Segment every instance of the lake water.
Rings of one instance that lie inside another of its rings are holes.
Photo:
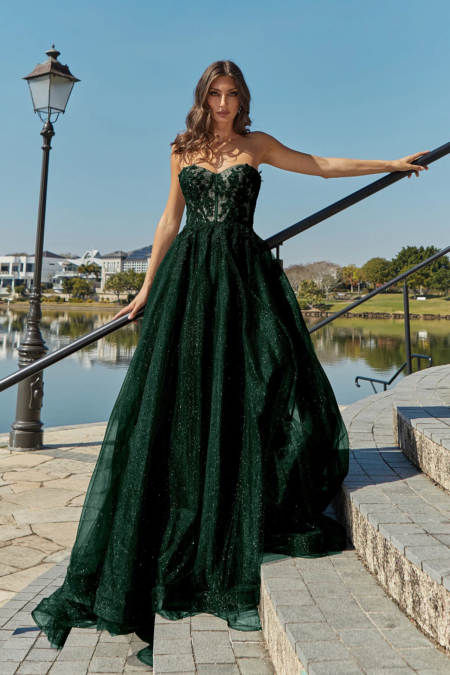
[[[46,427],[104,421],[108,419],[138,341],[140,328],[140,323],[129,325],[47,369],[44,373],[44,403],[41,418]],[[359,375],[388,380],[405,360],[403,320],[375,320],[354,318],[338,320],[312,334],[316,352],[334,389],[338,404],[347,405],[374,392],[369,382],[362,382],[360,388],[355,387],[355,377]],[[114,311],[47,310],[43,309],[42,333],[50,353],[113,319]],[[434,366],[450,363],[450,323],[445,320],[411,321],[412,352],[432,356]],[[24,336],[27,309],[10,311],[0,308],[0,379],[17,370],[17,347]],[[0,394],[0,433],[8,432],[15,417],[16,386]],[[311,327],[322,319],[307,320]],[[382,390],[382,385],[377,385],[378,392]]]

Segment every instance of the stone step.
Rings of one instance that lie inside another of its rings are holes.
[[[69,561],[69,556],[37,578],[0,608],[0,675],[85,675],[92,673],[106,675],[129,675],[134,672],[173,675],[274,675],[274,670],[267,651],[261,631],[247,632],[230,630],[224,620],[205,614],[174,621],[167,620],[157,615],[155,628],[154,669],[148,667],[137,658],[136,653],[147,645],[134,634],[111,636],[108,631],[98,631],[94,628],[72,628],[62,650],[52,649],[46,635],[39,630],[31,616],[31,612],[43,597],[50,595],[63,581]]]
[[[436,675],[450,672],[450,656],[427,637],[387,594],[375,575],[366,566],[357,550],[349,543],[348,548],[341,553],[321,558],[290,558],[262,565],[262,587],[260,611],[264,634],[277,675],[414,675]]]
[[[396,400],[396,389],[370,396],[347,407],[342,413],[350,435],[351,456],[349,473],[333,503],[340,521],[346,525],[349,537],[364,562],[388,594],[423,631],[446,650],[450,649],[450,495],[426,476],[419,468],[413,465],[396,444],[392,421],[393,407]],[[399,401],[404,400],[405,388],[414,386],[414,375],[401,382]]]
[[[394,433],[399,446],[407,457],[426,474],[449,492],[450,489],[450,366],[440,366],[420,371],[402,380],[395,388],[394,409]]]

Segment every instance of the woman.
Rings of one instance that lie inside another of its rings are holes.
[[[327,556],[346,547],[345,528],[323,514],[348,472],[348,437],[331,386],[318,360],[289,281],[267,245],[253,230],[253,216],[261,183],[259,166],[265,163],[288,171],[328,177],[365,175],[393,171],[422,171],[411,163],[424,152],[395,161],[323,158],[291,150],[264,132],[249,132],[250,93],[240,70],[232,61],[218,61],[207,68],[196,87],[195,102],[187,117],[187,129],[172,142],[170,191],[166,207],[157,228],[145,282],[137,297],[114,317],[128,313],[131,321],[145,304],[140,339],[110,418],[94,473],[88,488],[64,584],[32,611],[33,618],[47,635],[53,647],[62,648],[72,626],[105,629],[114,635],[134,632],[149,645],[136,654],[143,663],[153,665],[153,632],[155,612],[171,620],[204,612],[225,618],[230,626],[239,630],[260,629],[258,610],[261,562],[281,556]],[[187,224],[178,232],[186,204]]]

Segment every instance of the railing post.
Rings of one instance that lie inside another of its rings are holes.
[[[411,350],[410,326],[409,305],[408,285],[405,279],[403,287],[404,320],[405,338],[406,364],[406,374],[409,375],[412,373]]]
[[[282,269],[283,269],[283,261],[279,256],[279,248],[283,243],[282,241],[281,243],[276,245],[275,247],[276,251],[276,258]]]

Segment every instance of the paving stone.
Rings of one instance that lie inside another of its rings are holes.
[[[129,648],[129,642],[122,643],[116,642],[99,642],[96,646],[84,647],[75,647],[72,649],[81,649],[86,650],[90,649],[95,657],[103,658],[123,658],[127,656]],[[66,646],[62,651],[61,658],[62,658]]]
[[[154,654],[164,655],[175,654],[192,654],[192,643],[190,638],[185,638],[183,639],[160,639],[155,641],[154,648]]]
[[[431,646],[427,648],[405,648],[399,649],[399,652],[411,667],[417,670],[420,668],[434,669],[436,675],[441,672],[444,673],[450,673],[450,657],[449,657]]]
[[[177,623],[173,625],[167,624],[156,624],[154,632],[155,640],[160,639],[165,639],[178,638],[178,639],[190,637],[190,628],[189,624],[183,623]]]
[[[381,650],[389,648],[391,647],[383,635],[378,630],[372,629],[341,629],[337,628],[341,639],[348,648],[360,648],[369,646],[372,648],[376,648]]]
[[[90,671],[97,673],[122,673],[124,667],[125,661],[125,657],[121,658],[117,657],[113,658],[95,657],[95,655],[90,662]],[[61,663],[60,659],[58,659],[58,663]]]
[[[2,647],[0,654],[0,661],[13,661],[19,663],[24,659],[29,651],[29,647],[21,648],[9,649]]]
[[[314,598],[323,597],[351,597],[349,590],[340,579],[340,583],[308,583],[308,590]]]
[[[200,631],[209,630],[214,631],[216,630],[221,631],[225,630],[227,625],[225,621],[217,617],[212,616],[208,617],[202,616],[193,616],[191,619],[192,631]]]
[[[239,641],[247,642],[264,641],[263,635],[261,631],[241,631],[230,629],[229,631],[230,637],[233,642],[241,642]]]
[[[220,664],[235,663],[236,660],[231,646],[227,647],[222,646],[214,647],[205,647],[207,646],[196,647],[194,642],[194,656],[197,664]]]
[[[198,675],[240,675],[238,667],[236,664],[212,665],[211,664],[205,665],[199,664],[197,668],[198,672]]]
[[[314,601],[308,591],[294,591],[290,592],[280,591],[273,592],[270,597],[273,605],[276,609],[280,606],[290,605],[291,606],[303,606],[314,605]]]
[[[297,607],[285,606],[281,606],[277,608],[277,615],[282,625],[289,623],[307,623],[311,622],[316,623],[321,622],[325,622],[326,618],[320,608],[316,606]]]
[[[17,669],[17,662],[0,662],[1,666],[1,675],[13,675],[16,673]]]
[[[51,667],[51,663],[39,662],[30,662],[24,661],[19,667],[17,671],[17,675],[47,675]],[[3,670],[2,666],[0,666],[0,669]]]
[[[95,646],[67,646],[65,645],[60,651],[58,658],[59,661],[86,661],[91,659],[94,653]],[[45,650],[38,650],[41,652]]]
[[[334,641],[328,641],[304,642],[300,641],[296,643],[296,652],[300,660],[306,669],[312,662],[321,661],[328,661],[349,660],[349,652],[342,642]]]
[[[324,623],[290,623],[285,625],[286,635],[294,647],[297,641],[314,641],[335,640],[340,638],[328,623],[322,622]]]
[[[439,544],[431,546],[407,546],[405,549],[405,557],[412,562],[422,570],[422,562],[435,559],[448,559],[450,564],[450,549],[442,545]]]
[[[358,667],[354,661],[346,660],[341,660],[337,661],[315,662],[310,664],[309,675],[364,675],[363,671]],[[393,675],[403,675],[399,673]]]
[[[236,658],[253,658],[257,659],[264,658],[268,658],[269,654],[263,643],[245,643],[242,642],[233,644],[233,651]]]
[[[180,655],[154,655],[154,669],[155,673],[171,673],[195,671],[195,664],[192,655],[188,654],[182,654]]]
[[[274,670],[271,662],[267,659],[242,658],[238,658],[237,661],[240,673],[240,675],[274,675]]]
[[[89,666],[89,662],[79,662],[75,663],[67,662],[62,662],[56,661],[52,666],[49,672],[50,675],[87,675],[88,668]],[[115,673],[118,671],[110,671]]]
[[[299,573],[297,573],[297,577],[292,576],[286,577],[271,577],[266,579],[266,587],[269,592],[270,593],[278,591],[305,591],[306,587]]]
[[[230,640],[228,631],[198,631],[193,634],[192,638],[193,640],[194,648],[200,647],[217,646],[221,646],[230,647]]]
[[[390,644],[397,649],[402,648],[407,648],[430,647],[430,640],[417,629],[413,625],[408,628],[401,628],[383,629],[382,632]],[[449,673],[450,671],[450,665],[449,667]]]

